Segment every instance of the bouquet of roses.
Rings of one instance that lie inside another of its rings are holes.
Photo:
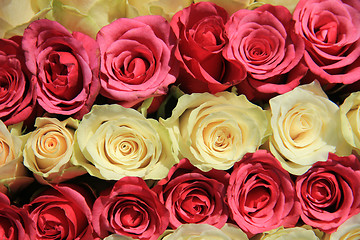
[[[241,1],[181,1],[149,0],[144,2],[91,0],[87,1],[46,0],[42,1],[24,1],[21,10],[16,10],[17,1],[11,1],[0,7],[0,177],[0,236],[4,239],[102,239],[106,240],[127,239],[151,240],[196,239],[224,239],[247,240],[298,239],[331,240],[360,238],[360,6],[359,0]]]

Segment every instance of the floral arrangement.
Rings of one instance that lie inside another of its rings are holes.
[[[102,239],[106,240],[129,239],[149,240],[198,239],[230,239],[241,240],[306,239],[331,240],[360,238],[360,84],[360,2],[356,0],[311,0],[289,1],[274,0],[194,1],[187,0],[107,1],[98,0],[78,1],[55,0],[29,1],[8,1],[0,7],[0,201],[0,236],[4,239]]]

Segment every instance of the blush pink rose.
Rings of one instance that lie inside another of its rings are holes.
[[[43,19],[32,22],[24,32],[22,43],[25,52],[26,64],[31,73],[36,77],[37,95],[37,100],[40,106],[46,111],[50,113],[72,116],[79,119],[89,111],[97,96],[100,88],[99,77],[99,53],[98,46],[95,40],[86,35],[79,32],[70,33],[65,27],[54,21]]]
[[[94,198],[91,193],[88,192],[88,189],[72,184],[58,184],[45,190],[38,195],[28,204],[24,205],[24,208],[29,212],[31,220],[35,223],[36,237],[30,239],[62,239],[71,240],[75,239],[82,240],[94,239],[93,230],[91,223],[92,216],[91,211],[92,205]]]
[[[7,125],[15,124],[29,119],[34,110],[36,101],[35,83],[35,79],[26,68],[24,54],[21,45],[21,41],[22,37],[17,36],[10,39],[0,39],[0,115],[0,119]]]
[[[180,75],[177,82],[182,90],[188,93],[199,92],[207,92],[214,93],[222,91],[238,83],[245,78],[246,74],[244,67],[240,64],[227,62],[222,55],[223,48],[228,42],[224,26],[228,19],[228,13],[222,8],[210,2],[199,2],[181,10],[174,15],[171,21],[171,26],[179,40],[176,50],[175,55],[180,62],[181,66]]]
[[[319,80],[322,85],[328,88],[336,84],[350,84],[360,80],[360,2],[356,0],[300,0],[295,9],[293,15],[295,22],[295,32],[305,40],[306,48],[304,58],[313,76],[308,78]]]
[[[97,42],[99,43],[101,55],[101,89],[100,94],[126,107],[130,107],[150,97],[155,97],[167,94],[169,84],[174,83],[178,74],[178,64],[174,56],[174,47],[177,40],[166,19],[160,16],[151,15],[138,17],[132,19],[126,18],[121,18],[103,27],[97,34]]]
[[[156,240],[165,230],[169,223],[169,213],[162,203],[159,200],[156,194],[148,187],[143,179],[136,177],[124,177],[116,182],[112,188],[104,191],[96,200],[93,207],[93,225],[96,232],[102,239],[112,234],[116,234],[130,237],[141,240]]]
[[[170,225],[174,230],[182,224],[194,223],[195,224],[207,224],[212,225],[218,228],[222,228],[227,221],[228,217],[228,208],[224,197],[226,193],[226,188],[228,184],[229,175],[227,172],[220,170],[212,170],[208,172],[203,172],[195,167],[186,159],[182,159],[180,162],[170,169],[167,177],[159,181],[153,189],[159,196],[160,200],[170,212]]]
[[[319,229],[327,233],[332,233],[345,221],[352,216],[360,212],[360,163],[356,156],[352,155],[344,157],[339,157],[330,152],[327,162],[317,162],[304,174],[298,177],[296,181],[296,193],[301,205],[301,218],[306,224]]]
[[[280,226],[289,227],[294,227],[299,219],[299,205],[296,199],[294,184],[290,177],[289,173],[283,169],[278,161],[275,157],[265,150],[258,150],[257,152],[246,154],[243,159],[236,163],[230,177],[229,184],[227,191],[228,204],[231,212],[231,217],[242,230],[250,236],[274,229]]]

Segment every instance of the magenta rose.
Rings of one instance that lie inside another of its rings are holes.
[[[0,192],[0,235],[3,240],[14,240],[18,239],[23,240],[31,240],[35,239],[36,235],[34,224],[29,216],[28,212],[24,209],[20,208],[10,204],[10,201],[6,195]]]
[[[323,86],[330,87],[335,84],[339,83],[344,84],[350,84],[360,80],[360,4],[358,0],[300,0],[293,13],[293,18],[295,21],[295,32],[305,40],[306,50],[304,57],[307,65],[313,76],[310,78],[319,80]]]
[[[244,65],[248,74],[247,78],[238,85],[238,91],[245,94],[250,99],[268,99],[278,94],[282,94],[291,90],[300,84],[300,79],[306,74],[307,69],[302,62],[305,47],[302,38],[294,33],[294,23],[292,20],[292,16],[288,9],[282,6],[273,6],[268,3],[254,10],[241,9],[234,13],[226,25],[226,31],[228,35],[229,43],[225,48],[223,54],[226,59],[230,61],[235,61]]]
[[[79,239],[83,240],[94,239],[93,230],[91,224],[91,210],[94,197],[88,191],[88,189],[80,187],[79,185],[67,184],[58,184],[45,190],[38,195],[28,204],[24,205],[24,208],[27,209],[33,222],[35,223],[36,237],[31,239],[64,239],[68,240]]]
[[[101,238],[114,234],[123,235],[142,240],[156,240],[164,232],[168,225],[169,221],[169,213],[162,203],[159,200],[156,194],[148,187],[143,179],[136,177],[124,177],[116,182],[112,189],[106,190],[96,200],[93,207],[93,225],[96,232]]]
[[[207,224],[212,225],[218,228],[222,228],[227,221],[228,217],[228,208],[224,197],[226,193],[226,188],[228,184],[229,174],[224,171],[218,170],[212,170],[208,172],[203,172],[195,167],[186,159],[182,159],[179,163],[172,167],[169,172],[167,177],[159,181],[153,189],[159,196],[160,200],[170,212],[170,225],[174,230],[182,224],[192,223],[201,224]]]
[[[301,218],[306,224],[319,229],[327,233],[332,233],[345,221],[352,216],[360,213],[360,161],[353,155],[343,157],[339,157],[330,152],[327,162],[317,162],[304,174],[298,177],[296,181],[296,193],[301,205]]]
[[[102,28],[97,35],[97,42],[99,43],[101,54],[101,93],[102,95],[119,103],[126,107],[130,107],[150,97],[155,97],[167,94],[169,84],[174,83],[178,74],[178,64],[174,56],[174,48],[176,39],[167,20],[160,16],[142,16],[131,19],[127,18],[121,18]]]
[[[35,79],[26,68],[24,54],[21,45],[21,39],[23,38],[17,36],[10,39],[0,39],[0,80],[1,84],[0,97],[0,119],[7,125],[15,124],[23,121],[29,119],[34,109],[36,101],[35,84]]]
[[[99,77],[99,53],[98,46],[95,40],[86,35],[79,32],[70,33],[65,27],[54,21],[43,19],[32,22],[24,32],[22,43],[25,52],[26,64],[31,73],[36,77],[37,95],[37,100],[40,106],[48,112],[53,114],[70,115],[79,119],[89,111],[97,96],[100,88]]]
[[[245,78],[246,74],[244,67],[240,64],[227,62],[222,55],[223,48],[227,44],[228,40],[226,35],[224,26],[228,19],[228,13],[222,8],[210,2],[199,2],[188,7],[176,13],[173,17],[170,23],[179,41],[176,49],[175,56],[180,62],[181,66],[180,75],[177,82],[180,84],[180,88],[186,92],[190,93],[197,92],[209,92],[214,93],[222,91],[238,83]]]
[[[228,202],[232,218],[241,229],[250,236],[254,234],[260,233],[274,229],[280,226],[289,227],[294,227],[299,219],[299,205],[296,200],[294,184],[290,177],[289,173],[283,169],[278,161],[275,157],[265,150],[259,150],[254,153],[249,153],[244,156],[242,160],[236,163],[230,177],[229,184],[227,191]]]

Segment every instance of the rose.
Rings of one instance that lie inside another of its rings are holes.
[[[320,81],[322,85],[328,88],[337,83],[350,84],[359,80],[360,68],[359,62],[360,50],[360,30],[358,27],[360,23],[360,8],[358,1],[348,0],[323,0],[300,0],[295,9],[293,15],[295,22],[295,32],[304,39],[306,46],[306,50],[304,58],[309,69],[316,79]]]
[[[90,174],[99,178],[110,180],[117,180],[125,176],[135,176],[147,179],[161,179],[166,176],[170,168],[176,163],[171,148],[171,141],[168,132],[160,123],[153,119],[147,119],[134,109],[125,108],[119,105],[116,104],[112,105],[107,105],[93,106],[92,111],[83,117],[75,134],[75,156],[72,160],[74,164],[84,167]]]
[[[294,33],[294,24],[291,13],[284,6],[273,6],[269,4],[265,4],[253,10],[242,9],[233,14],[225,27],[227,33],[229,38],[229,44],[225,46],[223,54],[226,59],[244,65],[249,76],[237,85],[239,92],[243,93],[250,99],[268,99],[274,95],[286,93],[299,85],[301,79],[305,74],[307,70],[301,60],[303,57],[305,47],[302,38]]]
[[[246,8],[250,6],[254,3],[254,0],[232,0],[228,1],[214,0],[207,0],[208,2],[212,2],[219,6],[223,8],[230,14],[232,14],[237,11],[237,10]],[[200,2],[202,1],[200,0],[194,0],[195,3]]]
[[[360,214],[357,214],[347,220],[337,228],[337,230],[331,234],[326,234],[324,240],[354,240],[359,238],[360,236]]]
[[[0,75],[2,90],[0,104],[0,117],[6,125],[12,125],[26,120],[31,121],[31,115],[34,109],[36,101],[35,88],[35,80],[28,71],[25,65],[24,53],[21,48],[21,37],[14,37],[10,39],[0,39]]]
[[[343,157],[339,157],[334,154],[330,153],[327,162],[317,162],[304,174],[298,177],[296,181],[296,193],[301,205],[301,218],[306,224],[319,229],[327,233],[332,233],[343,223],[352,216],[360,212],[360,192],[358,191],[360,184],[358,180],[360,176],[360,161],[353,155]]]
[[[271,230],[271,231],[263,233],[260,239],[261,240],[279,240],[283,239],[304,240],[319,240],[323,238],[318,237],[315,232],[311,229],[307,229],[303,227],[299,227],[289,228],[279,227],[279,228]]]
[[[159,200],[155,193],[149,189],[144,180],[136,177],[124,177],[116,182],[112,188],[103,192],[96,200],[93,207],[93,225],[96,232],[102,239],[112,233],[131,237],[142,240],[155,240],[164,232],[168,225],[169,221],[169,214],[167,210]]]
[[[326,95],[321,88],[319,82],[313,82],[312,84],[302,85],[287,93],[273,98],[269,100],[272,115],[271,118],[272,135],[269,142],[270,151],[281,163],[284,169],[295,175],[300,175],[304,173],[317,161],[326,161],[329,152],[336,152],[339,154],[346,155],[350,154],[349,148],[344,142],[340,129],[339,107],[334,103],[328,99]]]
[[[228,218],[228,209],[224,198],[228,182],[229,174],[224,171],[216,170],[212,170],[208,172],[203,172],[191,165],[187,159],[182,159],[180,162],[170,169],[167,177],[159,181],[153,189],[159,196],[160,200],[170,212],[170,225],[174,230],[182,224],[190,223],[203,224],[209,224],[219,228],[223,227]]]
[[[163,17],[157,16],[144,16],[132,19],[124,18],[119,19],[104,27],[97,33],[97,42],[99,43],[101,54],[101,89],[100,93],[104,96],[113,100],[127,107],[132,106],[148,98],[158,96],[165,95],[168,89],[168,85],[174,82],[177,76],[178,72],[176,60],[173,54],[174,45],[176,40],[168,22]]]
[[[57,185],[48,186],[45,190],[36,195],[29,203],[24,205],[24,208],[29,212],[31,220],[35,223],[36,235],[36,239],[93,239],[93,229],[91,223],[92,216],[91,211],[94,198],[88,189],[79,185],[62,183]]]
[[[249,102],[244,95],[237,96],[233,93],[227,92],[221,92],[214,95],[207,93],[197,93],[189,95],[185,94],[179,98],[177,104],[173,110],[170,118],[158,120],[168,128],[173,141],[173,150],[181,158],[187,158],[195,166],[203,171],[208,171],[212,169],[225,170],[231,168],[235,162],[239,161],[247,152],[255,152],[267,135],[268,119],[265,111],[258,106]]]
[[[43,19],[31,23],[24,33],[22,44],[25,52],[26,64],[31,73],[36,76],[37,82],[37,101],[46,112],[57,114],[66,115],[70,115],[80,119],[84,114],[88,112],[94,102],[99,90],[99,81],[98,76],[99,68],[98,47],[96,41],[81,33],[75,32],[72,34],[66,29],[58,23],[53,21]]]
[[[176,49],[175,54],[181,65],[180,75],[178,79],[181,88],[186,92],[209,92],[214,93],[225,90],[239,82],[245,78],[245,71],[242,65],[236,66],[229,62],[225,61],[221,53],[228,40],[224,30],[224,25],[228,19],[228,14],[224,9],[210,2],[199,2],[188,7],[176,13],[173,17],[170,23],[179,41]]]
[[[109,236],[104,238],[104,240],[133,240],[133,238],[125,236],[114,234],[110,235]]]
[[[300,0],[259,0],[258,2],[264,3],[265,4],[280,5],[285,7],[288,8],[292,14],[296,6],[299,1]]]
[[[58,183],[78,176],[86,173],[86,171],[79,167],[75,167],[71,164],[70,160],[73,155],[74,133],[78,126],[78,121],[71,118],[61,121],[55,118],[37,118],[35,125],[36,129],[32,132],[28,134],[23,153],[24,157],[24,165],[35,174],[38,181],[43,182],[45,181],[53,183]]]
[[[290,177],[289,173],[282,168],[277,159],[265,150],[258,150],[257,152],[246,154],[241,161],[235,163],[233,170],[230,176],[229,185],[227,191],[228,204],[230,209],[231,217],[244,232],[249,236],[276,228],[280,226],[291,227],[295,226],[299,218],[299,206],[296,200],[294,184]]]

